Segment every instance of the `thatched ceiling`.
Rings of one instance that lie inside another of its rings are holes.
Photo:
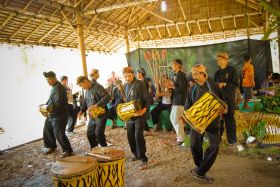
[[[126,0],[0,0],[0,43],[8,43],[65,47],[78,48],[78,39],[76,29],[78,20],[76,15],[81,14],[85,41],[85,48],[89,50],[109,52],[115,52],[126,45],[126,37],[128,37],[130,49],[141,47],[169,47],[181,45],[196,41],[204,41],[243,36],[247,35],[247,25],[248,25],[250,35],[263,33],[265,24],[266,16],[264,11],[258,7],[257,0],[247,0],[247,10],[246,7],[246,0],[166,0],[167,8],[167,12],[162,12],[160,6],[162,0],[136,0],[132,1]],[[247,18],[244,13],[248,13],[249,22],[247,23]]]

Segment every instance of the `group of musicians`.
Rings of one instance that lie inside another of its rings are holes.
[[[201,65],[196,65],[192,67],[191,71],[193,79],[195,83],[192,87],[188,88],[188,84],[185,73],[182,70],[183,62],[179,59],[172,60],[172,69],[175,74],[174,78],[170,83],[164,84],[166,90],[172,90],[172,107],[170,117],[173,127],[176,132],[178,145],[182,145],[185,135],[182,117],[183,112],[192,106],[205,92],[210,91],[222,99],[228,105],[222,111],[226,125],[228,144],[233,147],[236,143],[236,127],[234,117],[234,98],[235,90],[238,85],[237,78],[237,73],[235,69],[228,65],[229,57],[226,52],[217,54],[217,62],[220,68],[216,73],[214,80],[209,80],[205,66]],[[123,68],[123,76],[126,83],[123,87],[120,81],[114,80],[120,98],[117,103],[134,101],[138,101],[141,107],[127,122],[127,138],[133,157],[130,161],[141,161],[139,169],[144,169],[148,167],[148,159],[146,155],[146,144],[144,136],[144,130],[147,124],[147,114],[150,108],[151,102],[151,97],[145,79],[137,79],[134,70],[130,67]],[[47,105],[48,114],[45,123],[43,136],[44,144],[44,154],[52,153],[56,148],[56,139],[61,146],[63,151],[62,156],[65,157],[73,155],[73,151],[65,132],[68,116],[67,89],[58,81],[54,72],[45,72],[44,75],[47,81],[52,88]],[[109,93],[96,81],[99,76],[99,71],[95,69],[90,72],[91,80],[84,76],[77,77],[77,85],[85,90],[84,101],[78,114],[78,118],[88,111],[89,108],[93,109],[100,107],[105,109],[106,112],[94,118],[90,117],[87,130],[87,135],[91,149],[99,145],[103,147],[107,146],[106,138],[104,133],[107,120],[111,113],[107,107],[110,97]],[[190,171],[192,175],[206,183],[212,183],[214,180],[206,174],[213,164],[218,154],[220,138],[220,118],[216,118],[206,129],[210,144],[209,148],[203,154],[202,143],[204,134],[201,134],[192,129],[190,134],[191,144],[191,150],[196,167]],[[141,69],[137,73],[145,74],[145,70]],[[114,101],[112,106],[117,107]]]

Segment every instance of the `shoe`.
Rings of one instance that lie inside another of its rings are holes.
[[[66,132],[66,136],[70,137],[74,135],[74,132]]]
[[[251,108],[247,105],[245,105],[244,104],[243,109],[249,110]]]
[[[208,184],[212,184],[214,181],[215,180],[211,177],[204,175],[205,176],[199,175],[197,173],[197,169],[195,168],[191,170],[191,174],[197,179],[203,182]]]
[[[63,152],[61,156],[59,157],[62,158],[73,156],[73,152]]]
[[[142,161],[139,167],[139,170],[143,170],[148,168],[148,161],[142,162],[144,161]]]
[[[227,149],[232,152],[236,152],[238,149],[237,148],[237,144],[235,143],[231,144],[228,144]]]
[[[131,157],[131,161],[134,162],[139,160],[135,155],[132,159]]]
[[[177,140],[176,145],[179,146],[183,146],[181,145],[185,142],[178,142]]]
[[[55,152],[56,148],[43,148],[43,152],[45,155],[50,154],[54,152]]]

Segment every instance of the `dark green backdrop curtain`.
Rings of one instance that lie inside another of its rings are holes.
[[[169,66],[168,70],[170,75],[172,76],[171,68],[171,64],[172,60],[178,58],[182,59],[183,63],[184,71],[189,77],[191,67],[195,64],[203,64],[207,67],[207,71],[209,75],[209,77],[213,77],[215,72],[218,68],[216,61],[216,55],[218,52],[225,51],[229,53],[230,59],[230,65],[234,66],[237,70],[240,77],[243,63],[243,56],[248,54],[248,41],[246,40],[237,41],[217,44],[212,45],[192,47],[176,48],[171,48],[165,49],[161,48],[153,49],[144,49],[142,48],[126,54],[128,65],[133,67],[135,70],[140,67],[145,68],[149,78],[151,75],[150,68],[147,63],[147,54],[152,53],[161,60],[165,62],[162,63]],[[271,56],[270,45],[269,41],[251,40],[250,41],[251,56],[255,70],[256,89],[259,89],[262,82],[265,79],[267,70],[272,70],[272,63]],[[161,58],[162,53],[166,53],[166,58]]]

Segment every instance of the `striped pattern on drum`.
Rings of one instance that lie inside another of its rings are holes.
[[[202,97],[191,106],[188,110],[184,111],[182,116],[185,121],[197,131],[202,134],[205,130],[217,116],[221,114],[221,110],[225,105],[225,103],[215,95],[213,93],[207,92],[202,96]]]
[[[120,187],[124,186],[124,159],[121,159],[119,160],[107,162],[99,162],[97,171],[98,175],[98,187],[105,187],[109,186]]]

